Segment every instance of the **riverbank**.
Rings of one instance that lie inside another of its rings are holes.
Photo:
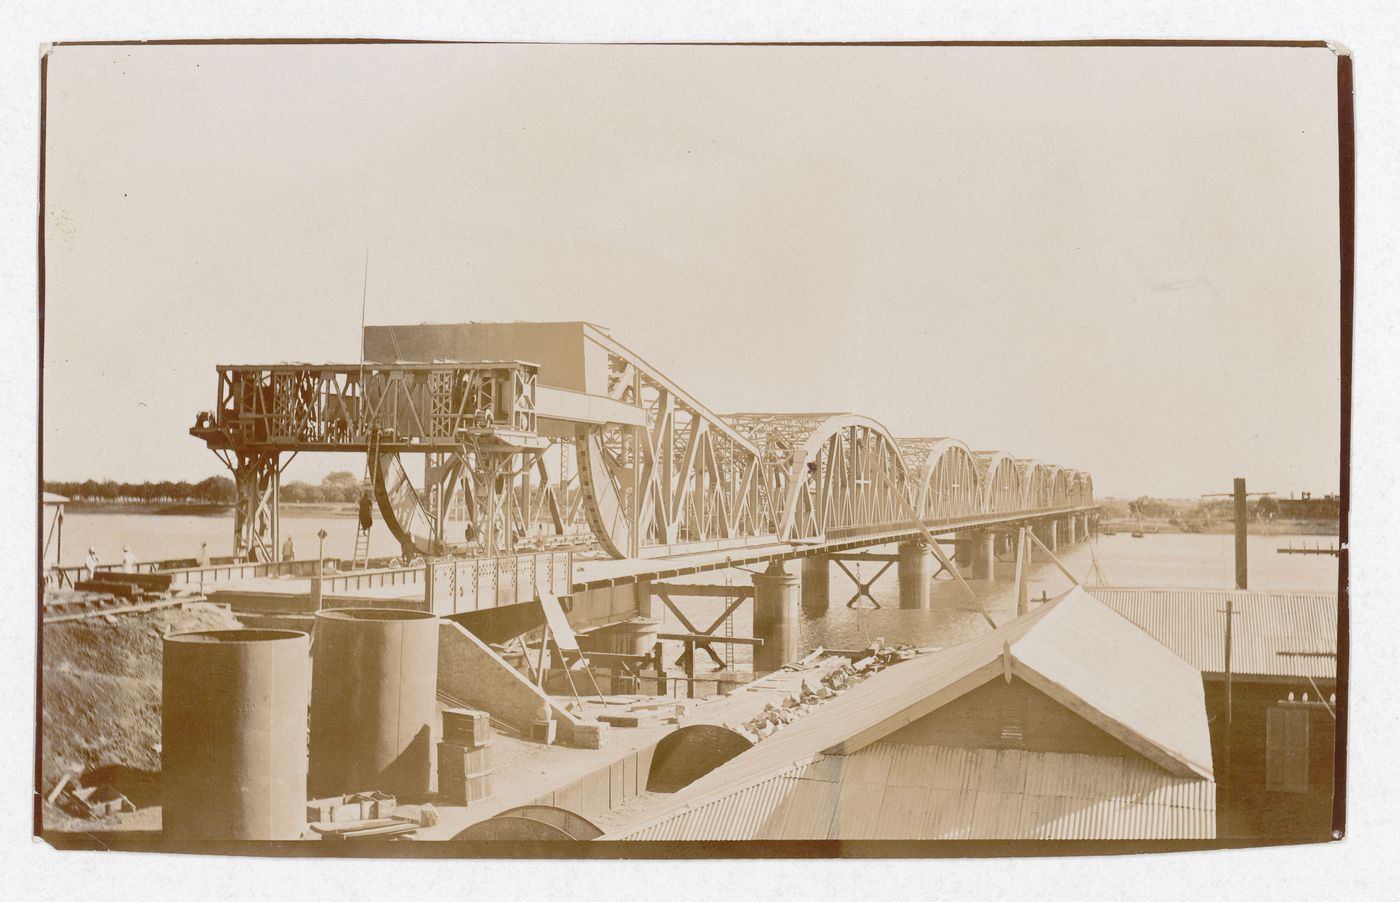
[[[166,516],[226,517],[234,510],[231,504],[188,502],[87,501],[70,501],[65,506],[65,513],[102,514],[136,514]],[[279,504],[279,515],[289,517],[356,516],[356,505],[349,503],[299,503],[283,502]]]

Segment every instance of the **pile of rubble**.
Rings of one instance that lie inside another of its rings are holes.
[[[814,687],[804,678],[798,692],[783,699],[781,705],[769,703],[753,718],[735,729],[755,743],[772,735],[783,727],[804,716],[822,703],[883,669],[913,657],[925,650],[901,644],[886,647],[881,640],[876,640],[861,657],[832,669],[820,678]],[[806,663],[818,653],[801,662]]]

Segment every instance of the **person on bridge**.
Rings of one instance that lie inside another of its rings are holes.
[[[358,516],[358,521],[360,530],[369,530],[372,525],[372,500],[368,492],[364,492],[359,499]]]
[[[203,567],[207,567],[209,564],[209,556],[207,550],[207,542],[202,542],[200,550],[197,559],[198,566]]]
[[[136,569],[137,559],[129,544],[123,546],[122,563],[122,572],[127,573],[135,573]]]
[[[295,555],[294,546],[292,538],[289,535],[284,542],[282,548],[282,560],[286,561],[295,560]]]
[[[100,560],[94,547],[89,547],[85,560],[85,565],[89,579],[95,577]]]

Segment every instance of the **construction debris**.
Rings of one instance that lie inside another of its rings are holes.
[[[884,646],[882,639],[878,639],[868,648],[847,655],[860,658],[830,670],[813,686],[804,677],[795,693],[784,697],[779,704],[769,703],[753,718],[735,729],[755,742],[766,738],[778,730],[805,715],[822,703],[872,674],[917,655],[921,650],[905,645]],[[786,670],[800,670],[811,666],[820,654],[820,648],[798,662],[785,666]]]
[[[420,825],[418,822],[401,817],[363,819],[345,822],[319,822],[310,824],[311,830],[319,834],[326,840],[377,839],[388,839],[402,836],[415,832]]]

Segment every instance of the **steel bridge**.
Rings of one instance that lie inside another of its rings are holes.
[[[366,327],[364,364],[219,365],[215,407],[199,414],[190,432],[219,454],[236,478],[235,555],[262,562],[279,559],[278,488],[285,465],[301,451],[365,454],[367,486],[406,557],[497,556],[554,547],[597,548],[618,559],[671,557],[783,543],[800,546],[872,544],[915,527],[929,537],[977,523],[1006,524],[1049,517],[1076,518],[1094,511],[1092,478],[1085,472],[996,451],[977,451],[953,437],[896,437],[877,420],[853,413],[715,413],[599,326],[578,322],[382,326]]]

